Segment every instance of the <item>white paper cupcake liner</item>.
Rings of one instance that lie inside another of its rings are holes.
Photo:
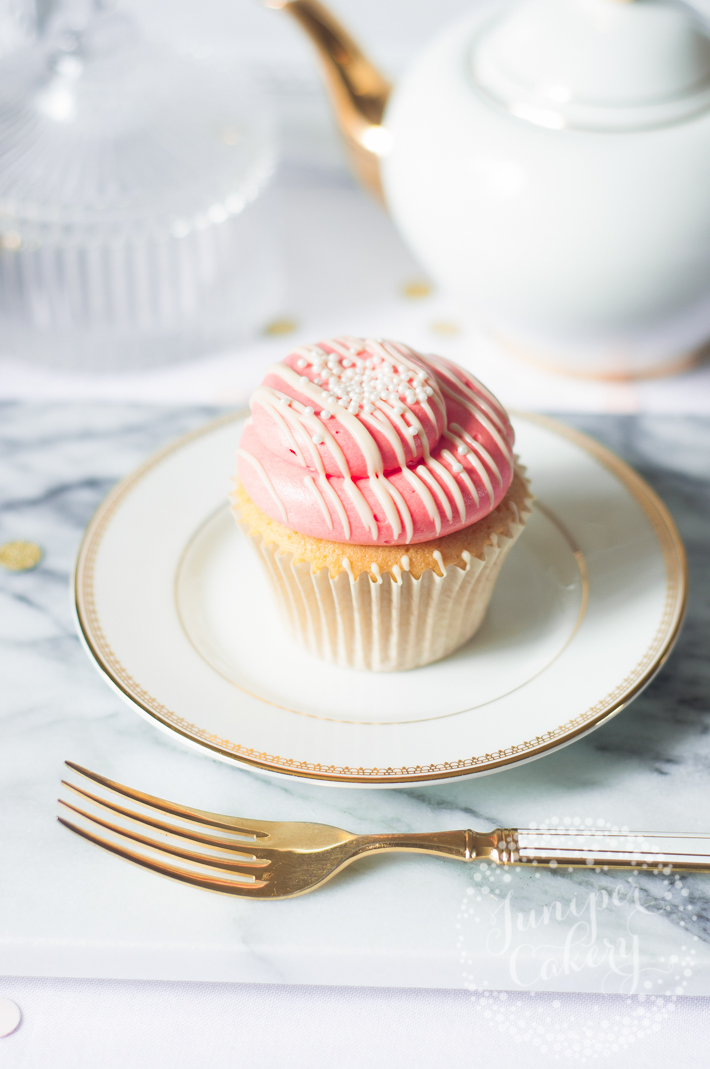
[[[417,580],[406,571],[396,580],[388,571],[377,578],[363,571],[356,579],[346,568],[333,579],[328,568],[313,572],[308,562],[293,563],[293,554],[282,552],[275,543],[266,543],[260,534],[247,534],[266,567],[283,614],[293,635],[310,653],[340,666],[377,671],[399,671],[417,667],[443,658],[470,639],[483,621],[499,570],[509,550],[524,529],[525,514],[519,522],[510,522],[507,535],[495,535],[484,551],[484,559],[470,558],[465,567],[448,566],[442,576],[429,569]]]

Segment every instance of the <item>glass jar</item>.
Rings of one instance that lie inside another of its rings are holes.
[[[269,118],[255,88],[239,74],[190,58],[182,58],[143,40],[123,13],[93,10],[81,30],[59,25],[44,39],[0,59],[0,352],[62,366],[100,370],[143,367],[190,357],[233,344],[253,332],[275,312],[278,299],[278,272],[267,208],[261,196],[275,165],[275,151]]]

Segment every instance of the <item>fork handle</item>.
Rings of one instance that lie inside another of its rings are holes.
[[[413,834],[384,834],[359,837],[356,855],[378,851],[403,851],[431,854],[466,861],[485,859],[500,865],[535,865],[583,867],[616,867],[646,869],[676,868],[685,870],[710,871],[710,835],[612,831],[582,827],[565,829],[496,829],[490,833],[478,833],[471,830]]]
[[[401,851],[431,854],[467,861],[474,860],[478,855],[476,851],[480,841],[483,837],[470,830],[460,830],[444,832],[405,834],[379,834],[359,837],[357,844],[357,855],[380,851]]]
[[[499,830],[499,857],[494,859],[504,864],[546,864],[552,867],[556,865],[618,867],[644,869],[676,868],[685,870],[710,871],[710,835],[645,832],[632,832],[625,829],[614,831],[584,827],[557,829],[537,829]]]

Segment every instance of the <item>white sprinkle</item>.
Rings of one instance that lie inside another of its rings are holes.
[[[321,418],[326,419],[332,418],[331,417],[331,413],[326,410],[322,410],[320,414]]]
[[[432,396],[434,391],[431,387],[427,386],[425,388],[424,386],[424,391],[427,397],[431,397]]]
[[[279,402],[284,405],[289,406],[291,402],[289,398],[284,396],[279,397]]]
[[[418,429],[415,427],[411,426],[407,427],[407,432],[410,436],[415,437],[418,433]]]
[[[303,411],[304,416],[310,416],[314,414],[314,410],[311,406],[306,406]]]
[[[349,358],[344,358],[342,361],[342,365],[347,368],[351,368],[352,366],[352,362]]]
[[[318,385],[322,385],[322,380],[319,376],[315,376],[313,380],[314,384]]]
[[[413,404],[416,400],[415,394],[411,391],[406,393],[405,399],[409,405]]]
[[[374,408],[374,406],[368,400],[363,406],[363,410],[368,414],[373,412]]]
[[[302,357],[297,360],[297,366],[301,368],[306,368],[304,367],[308,366],[308,361],[304,358]]]
[[[468,447],[462,444],[457,447],[457,451],[460,455],[464,456],[468,455],[469,451]]]
[[[463,471],[463,465],[458,462],[453,461],[451,465],[452,469],[455,473],[459,473]]]
[[[312,441],[316,444],[322,444],[325,440],[322,432],[318,431],[312,437]]]
[[[404,407],[399,403],[393,404],[393,410],[396,415],[401,415],[404,411]]]

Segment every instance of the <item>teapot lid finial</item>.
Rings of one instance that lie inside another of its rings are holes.
[[[491,99],[519,117],[549,127],[605,130],[642,129],[681,121],[710,107],[710,33],[698,15],[688,8],[666,0],[525,0],[485,23],[475,39],[471,60],[475,84]]]

